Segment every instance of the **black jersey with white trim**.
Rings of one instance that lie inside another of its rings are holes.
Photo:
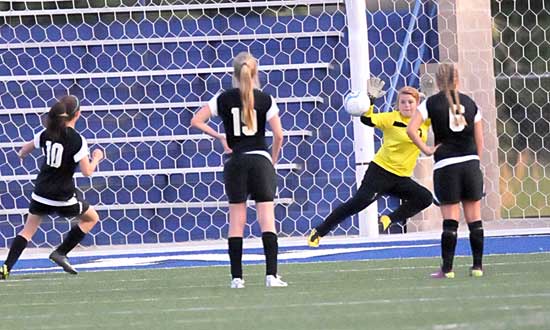
[[[57,201],[69,201],[75,194],[75,188],[73,176],[80,160],[89,155],[87,141],[71,127],[67,127],[64,133],[59,137],[53,138],[44,130],[34,136],[34,147],[42,149],[44,156],[44,162],[37,177],[34,190],[34,194],[46,200]]]
[[[459,92],[460,103],[464,110],[464,117],[467,123],[465,126],[458,126],[454,124],[454,120],[450,116],[450,109],[449,104],[444,92],[440,92],[432,96],[419,105],[418,110],[422,114],[423,120],[431,119],[432,129],[434,133],[435,145],[440,145],[433,156],[436,163],[443,159],[473,155],[477,157],[477,149],[474,137],[474,123],[482,119],[475,102],[468,96]]]
[[[266,122],[279,113],[279,110],[273,97],[257,89],[254,90],[254,104],[253,127],[249,129],[246,124],[242,110],[242,104],[239,89],[233,88],[214,96],[208,103],[212,116],[220,116],[222,120],[228,144],[232,151],[238,153],[244,153],[252,151],[264,150],[267,151],[267,147],[265,137]]]

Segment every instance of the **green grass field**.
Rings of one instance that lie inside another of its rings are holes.
[[[482,278],[471,278],[466,275],[470,258],[457,258],[455,268],[457,276],[454,280],[431,280],[427,275],[439,261],[434,258],[298,264],[282,264],[279,271],[290,284],[288,288],[264,288],[263,266],[245,266],[247,287],[241,290],[229,289],[228,267],[185,268],[129,271],[84,272],[77,276],[64,274],[14,275],[7,281],[0,283],[0,294],[3,303],[0,315],[0,329],[282,329],[438,329],[550,329],[550,254],[488,256],[485,260],[486,276]]]

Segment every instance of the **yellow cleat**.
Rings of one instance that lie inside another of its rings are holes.
[[[309,247],[313,247],[315,248],[319,246],[320,241],[320,237],[318,234],[316,229],[313,229],[309,235],[307,240],[308,244]]]
[[[430,277],[436,279],[442,279],[446,278],[449,279],[453,279],[455,278],[455,274],[454,271],[447,272],[443,272],[442,270],[437,271],[437,272],[430,274]]]
[[[453,279],[455,278],[455,274],[452,270],[451,272],[445,273],[445,277],[449,279]]]
[[[9,272],[7,266],[8,265],[3,264],[0,268],[0,280],[4,280],[8,278],[9,276]]]
[[[483,277],[483,270],[479,268],[471,268],[470,271],[470,276],[475,277]]]
[[[391,223],[391,221],[390,217],[386,215],[382,215],[380,218],[380,222],[381,222],[383,227],[383,231],[386,231],[390,225]]]

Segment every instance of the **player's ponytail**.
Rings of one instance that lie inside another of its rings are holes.
[[[78,99],[75,96],[69,95],[63,97],[52,106],[48,113],[46,123],[46,130],[49,136],[55,139],[60,138],[64,135],[65,131],[66,123],[75,117],[76,113],[80,110],[80,107]]]
[[[453,120],[455,126],[466,126],[467,123],[464,117],[464,108],[460,104],[460,100],[458,90],[458,69],[452,64],[444,63],[440,65],[436,74],[436,81],[439,88],[445,95],[449,104],[449,115]]]
[[[249,129],[253,129],[254,124],[253,120],[254,102],[254,88],[257,87],[257,61],[253,56],[246,52],[242,52],[235,57],[233,65],[234,67],[234,85],[239,88],[245,123]]]

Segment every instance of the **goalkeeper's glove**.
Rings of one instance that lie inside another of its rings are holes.
[[[385,84],[385,82],[379,78],[375,77],[371,78],[369,78],[367,82],[367,90],[369,97],[371,100],[371,104],[373,104],[376,99],[384,96],[386,93],[383,88]]]

